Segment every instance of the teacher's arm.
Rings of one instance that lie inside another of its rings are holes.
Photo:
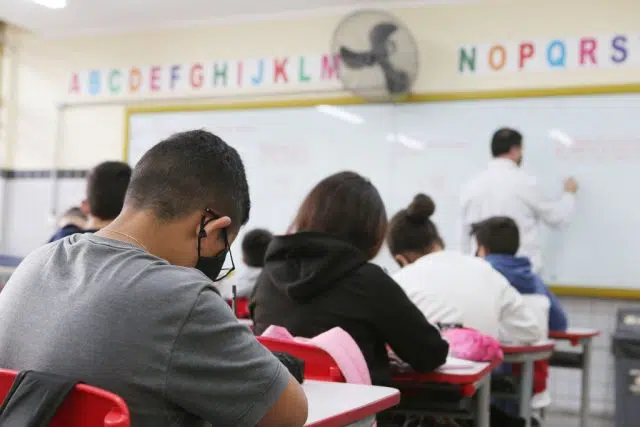
[[[575,194],[577,191],[577,182],[572,178],[568,178],[564,184],[564,191],[561,197],[555,200],[545,197],[539,189],[535,179],[531,178],[523,188],[522,195],[525,201],[540,219],[548,225],[552,227],[559,227],[567,224],[574,210],[575,204]]]

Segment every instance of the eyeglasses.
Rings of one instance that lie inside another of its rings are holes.
[[[235,269],[235,265],[229,243],[227,230],[225,227],[221,230],[225,247],[225,260],[228,253],[231,263],[231,267],[223,267],[217,277],[216,281],[222,280],[228,277]],[[210,222],[221,218],[222,216],[209,208],[204,208],[205,212],[213,217],[207,220],[204,216],[201,223],[201,229],[204,229],[204,226]]]

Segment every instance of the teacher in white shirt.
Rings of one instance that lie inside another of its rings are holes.
[[[542,221],[553,228],[566,224],[574,208],[576,191],[578,187],[575,178],[565,178],[562,196],[555,200],[545,198],[539,191],[535,177],[529,175],[520,168],[523,156],[523,137],[518,131],[508,128],[501,128],[494,133],[491,144],[493,158],[486,170],[469,181],[463,188],[461,195],[462,225],[462,250],[466,253],[471,252],[472,244],[470,233],[472,224],[494,216],[508,216],[515,220],[518,225],[521,236],[521,246],[518,254],[530,258],[535,271],[540,272],[542,267],[541,250],[539,238],[539,229]]]

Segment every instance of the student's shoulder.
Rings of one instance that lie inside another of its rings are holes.
[[[358,288],[366,293],[377,294],[392,292],[401,289],[397,282],[381,267],[373,263],[367,262],[356,269],[350,277],[346,279],[347,286],[352,286]]]
[[[470,257],[470,265],[472,265],[476,268],[474,270],[478,276],[479,279],[484,278],[486,282],[490,283],[494,285],[499,288],[510,288],[511,286],[508,280],[487,261],[480,257]]]
[[[390,276],[386,273],[384,269],[378,265],[370,262],[366,262],[361,265],[355,268],[353,272],[354,276],[361,278],[365,278],[377,280],[381,280],[390,279]]]
[[[190,288],[195,292],[199,292],[203,289],[210,288],[215,289],[213,282],[197,269],[173,265],[163,260],[158,259],[154,257],[150,257],[146,260],[143,274],[141,274],[141,279],[146,282],[164,284],[171,286],[183,288],[185,287]]]
[[[68,224],[56,230],[53,235],[48,242],[53,242],[64,238],[77,233],[83,233],[84,230],[73,224]]]
[[[136,290],[136,296],[159,310],[164,310],[179,316],[187,316],[197,306],[205,306],[210,309],[209,318],[216,319],[227,310],[228,306],[213,282],[196,269],[177,266],[162,262],[152,262],[139,272],[136,279],[131,284]]]
[[[58,239],[47,244],[39,247],[30,252],[20,263],[16,268],[11,276],[15,275],[16,271],[25,269],[25,267],[34,268],[38,269],[42,268],[43,264],[49,261],[51,257],[51,254],[55,251],[56,247],[62,244],[62,241]]]

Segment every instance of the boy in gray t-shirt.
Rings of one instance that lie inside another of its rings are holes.
[[[94,235],[75,235],[39,248],[23,260],[0,295],[0,367],[18,370],[35,370],[64,375],[113,392],[121,396],[129,406],[133,427],[248,426],[303,426],[307,415],[307,403],[300,386],[274,356],[259,343],[247,328],[239,324],[228,306],[215,291],[212,280],[217,280],[230,271],[223,268],[231,241],[248,218],[249,207],[248,190],[241,161],[236,151],[207,131],[193,131],[174,135],[148,151],[135,167],[122,213],[114,222]]]

